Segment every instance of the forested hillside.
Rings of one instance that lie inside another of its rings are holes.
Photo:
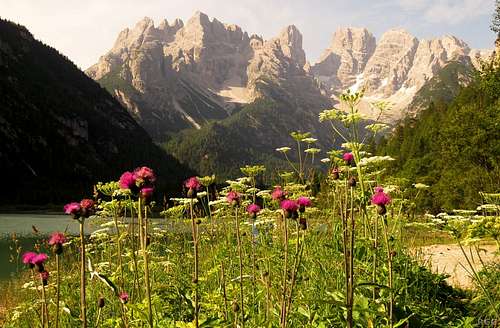
[[[471,83],[460,91],[455,99],[448,103],[443,99],[430,103],[428,108],[415,117],[407,118],[395,129],[394,134],[382,142],[378,149],[379,153],[388,154],[398,159],[393,166],[394,172],[408,184],[419,182],[429,185],[429,189],[420,195],[416,202],[422,207],[429,207],[434,210],[474,207],[481,202],[479,191],[498,192],[500,187],[500,73],[498,59],[484,64],[480,72],[476,72]]]

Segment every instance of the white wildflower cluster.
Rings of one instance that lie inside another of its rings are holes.
[[[389,128],[389,125],[381,123],[376,123],[368,125],[365,128],[370,131],[374,133],[377,133],[385,130]]]
[[[99,229],[92,232],[90,236],[91,239],[101,240],[102,239],[108,239],[110,230],[109,228],[101,228],[103,229]]]
[[[315,154],[320,152],[321,150],[317,148],[309,148],[303,151],[306,153]]]
[[[395,159],[390,156],[373,156],[371,157],[363,158],[359,161],[359,165],[362,166],[377,165],[382,163],[394,161]]]
[[[431,187],[427,185],[422,183],[416,183],[412,185],[417,189],[421,189],[419,190],[426,189],[430,188]]]
[[[318,139],[311,137],[307,137],[309,138],[304,138],[302,141],[309,144],[315,143]]]
[[[479,211],[489,213],[496,213],[500,212],[500,205],[492,204],[484,204],[477,207],[477,211]]]
[[[341,145],[342,148],[347,149],[353,151],[361,151],[361,150],[364,146],[364,144],[355,142],[346,142]]]
[[[197,192],[196,196],[199,198],[201,198],[206,197],[207,193],[206,191],[201,191],[203,192]]]
[[[366,116],[358,112],[354,112],[356,113],[350,113],[346,115],[344,115],[341,119],[342,122],[347,126],[354,124],[356,124],[367,118]]]
[[[332,108],[334,109],[326,110],[322,111],[319,115],[319,121],[322,122],[330,120],[340,120],[345,117],[346,114],[342,111],[336,108]]]
[[[289,147],[285,147],[287,146],[284,147],[276,148],[276,151],[283,153],[285,153],[291,150],[291,148]]]
[[[192,200],[193,204],[195,204],[199,201],[197,199],[185,198],[170,198],[170,200],[179,204],[187,205],[191,203]]]

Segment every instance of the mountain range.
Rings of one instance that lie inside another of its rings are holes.
[[[327,47],[318,62],[312,65],[308,62],[302,44],[303,36],[294,24],[283,28],[276,37],[265,40],[260,36],[248,33],[236,25],[223,23],[198,11],[187,22],[177,19],[170,23],[164,20],[157,25],[149,18],[142,19],[132,28],[121,31],[110,51],[102,56],[97,63],[86,70],[86,74],[100,83],[120,102],[157,142],[165,144],[166,149],[182,162],[203,174],[233,172],[240,166],[262,160],[278,163],[280,159],[274,149],[290,143],[289,133],[296,130],[309,131],[320,140],[318,146],[325,150],[340,142],[333,139],[328,128],[318,122],[318,113],[338,104],[338,96],[344,89],[365,90],[365,99],[360,106],[368,119],[372,118],[370,102],[385,100],[392,104],[392,109],[381,118],[386,122],[393,123],[406,115],[415,115],[418,110],[410,106],[421,88],[450,62],[469,67],[477,65],[480,57],[487,58],[491,52],[471,49],[464,41],[452,36],[422,41],[401,29],[392,29],[383,34],[379,40],[365,28],[339,28],[333,35],[331,44]]]
[[[395,104],[384,120],[392,122],[406,115],[415,115],[432,100],[447,101],[461,88],[469,83],[479,57],[488,58],[489,51],[471,50],[463,41],[451,36],[433,40],[419,40],[402,30],[389,30],[378,41],[367,29],[341,28],[334,33],[332,43],[314,66],[308,62],[302,46],[302,35],[294,25],[287,26],[274,38],[266,40],[257,35],[250,35],[237,26],[222,23],[198,12],[185,23],[180,20],[169,23],[165,20],[156,26],[150,18],[143,18],[134,28],[122,30],[110,51],[84,73],[56,50],[36,40],[26,28],[0,19],[0,91],[3,97],[0,107],[0,137],[6,141],[0,144],[0,169],[8,173],[3,180],[11,187],[2,189],[2,203],[41,203],[65,201],[70,195],[85,195],[95,181],[114,179],[124,170],[140,165],[150,165],[160,172],[162,190],[177,188],[182,179],[191,174],[217,174],[220,179],[234,177],[245,164],[266,164],[270,169],[283,167],[284,161],[274,149],[294,143],[289,134],[294,131],[308,131],[320,140],[316,146],[326,151],[341,142],[332,137],[329,127],[318,122],[318,113],[337,105],[338,94],[347,87],[354,91],[364,88],[368,101],[361,108],[369,114],[368,102],[387,98]],[[443,67],[449,68],[441,75]]]
[[[110,51],[99,59],[98,63],[86,70],[87,74],[107,88],[134,115],[156,140],[164,140],[167,134],[187,128],[198,128],[213,120],[221,120],[232,115],[242,106],[263,97],[275,99],[285,98],[292,99],[301,107],[322,109],[336,103],[338,94],[346,89],[358,90],[364,87],[368,101],[386,100],[393,104],[392,110],[384,119],[391,122],[404,116],[409,105],[420,88],[449,62],[459,60],[467,64],[477,64],[477,56],[488,57],[489,51],[473,50],[463,41],[450,35],[430,40],[420,40],[401,29],[392,29],[383,34],[379,41],[365,28],[339,28],[333,35],[332,41],[316,64],[309,64],[302,46],[302,35],[294,25],[286,26],[277,37],[266,40],[257,35],[251,35],[236,25],[225,24],[198,11],[184,24],[179,18],[170,24],[165,20],[156,25],[147,17],[137,23],[134,28],[122,30]]]

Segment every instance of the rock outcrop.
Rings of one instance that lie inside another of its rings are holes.
[[[317,64],[313,66],[312,71],[323,83],[327,84],[330,89],[337,90],[341,90],[350,86],[356,82],[356,77],[363,72],[370,57],[372,57],[376,47],[376,41],[374,36],[364,28],[340,28],[334,34],[330,47],[325,50]]]

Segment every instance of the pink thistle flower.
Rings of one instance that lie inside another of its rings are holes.
[[[308,207],[312,205],[312,204],[311,200],[307,197],[302,196],[297,199],[297,204],[301,207]]]
[[[281,186],[276,186],[276,187],[271,194],[273,200],[282,200],[287,196],[287,192],[282,189]]]
[[[390,196],[382,191],[381,192],[377,192],[372,196],[371,201],[371,202],[373,205],[384,206],[390,203],[391,201],[391,200]]]
[[[343,159],[346,163],[350,163],[354,160],[354,156],[353,154],[349,152],[350,153],[344,153],[343,155]]]
[[[240,200],[240,194],[234,191],[229,191],[226,196],[226,198],[227,202],[233,205],[238,205]]]
[[[64,207],[64,211],[66,214],[77,215],[81,208],[80,203],[74,202],[67,204]]]
[[[379,193],[384,191],[383,187],[379,186],[378,186],[374,188],[375,193]]]
[[[33,257],[32,262],[33,264],[38,266],[42,266],[44,263],[48,258],[48,256],[44,253],[39,253],[38,255],[37,253],[35,257]]]
[[[296,212],[298,209],[298,203],[292,200],[283,200],[280,205],[283,210],[290,212]]]
[[[49,241],[49,245],[54,245],[58,244],[61,245],[65,243],[66,242],[66,238],[64,234],[60,232],[56,232],[52,234],[50,239]]]
[[[22,260],[24,264],[27,264],[31,266],[34,265],[33,260],[37,255],[35,252],[25,252],[22,256]]]
[[[89,199],[84,199],[80,202],[81,210],[81,216],[85,218],[89,217],[89,216],[94,214],[95,210],[95,203],[93,200]]]
[[[192,177],[188,179],[187,179],[184,184],[186,188],[193,190],[198,190],[201,188],[201,184],[198,179],[197,177]]]
[[[136,185],[136,179],[134,173],[127,171],[122,174],[119,181],[119,185],[121,189],[128,189],[132,190]]]
[[[129,294],[123,291],[121,293],[120,291],[119,297],[121,301],[123,304],[127,304],[129,300]]]
[[[247,209],[246,209],[249,214],[255,215],[259,213],[261,209],[259,205],[255,204],[252,204],[248,205]]]
[[[155,182],[156,181],[156,177],[153,170],[149,167],[143,166],[144,167],[136,168],[134,171],[134,176],[137,182],[141,182],[144,184],[150,184]]]

